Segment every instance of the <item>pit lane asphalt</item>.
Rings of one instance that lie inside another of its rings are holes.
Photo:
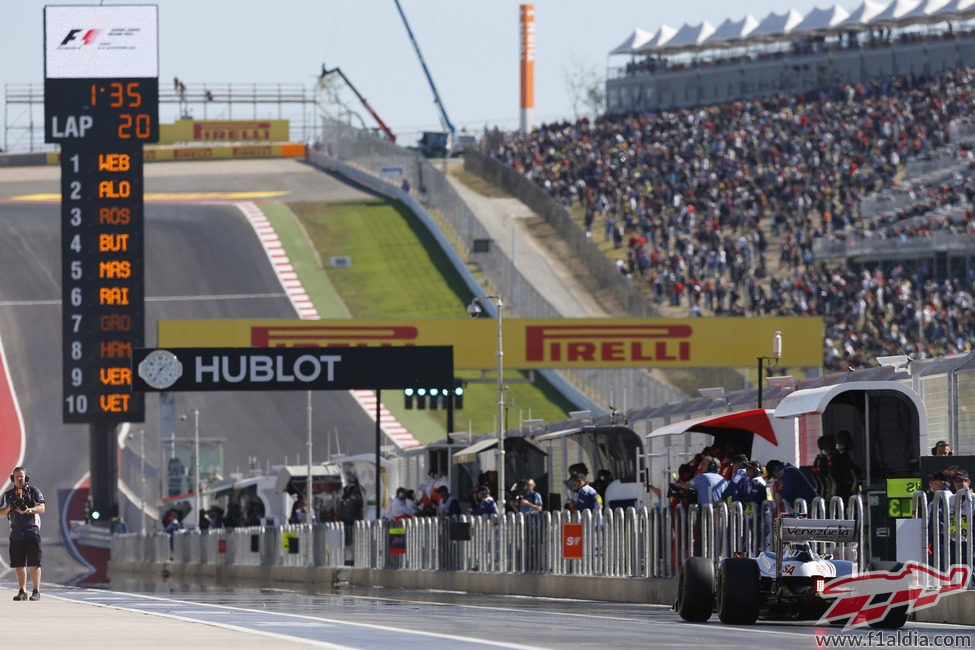
[[[908,623],[902,630],[881,632],[868,629],[845,632],[840,628],[804,623],[760,622],[753,626],[724,626],[715,617],[706,624],[684,622],[667,606],[454,593],[375,590],[329,594],[306,594],[269,590],[207,588],[122,581],[113,590],[46,588],[41,601],[22,603],[0,600],[0,614],[12,619],[24,617],[32,622],[31,641],[39,647],[114,648],[172,647],[175,642],[197,647],[219,643],[239,648],[266,647],[270,644],[307,645],[338,648],[694,648],[715,646],[730,650],[760,647],[817,648],[817,635],[860,638],[861,647],[925,647],[937,635],[951,635],[956,647],[973,647],[975,631],[965,626]]]

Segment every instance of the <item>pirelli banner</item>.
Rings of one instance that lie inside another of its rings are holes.
[[[201,120],[183,119],[171,124],[161,124],[159,130],[159,144],[173,144],[177,142],[288,142],[290,137],[288,120]]]
[[[783,349],[780,367],[822,366],[823,319],[816,317],[790,317],[784,318],[612,319],[503,319],[504,367],[521,369],[615,367],[740,367],[754,365],[757,357],[771,355],[774,332],[782,331]],[[164,320],[158,322],[158,345],[162,347],[304,347],[453,346],[455,368],[491,368],[496,366],[497,321],[493,319],[470,320],[330,320],[311,321],[291,320]]]
[[[295,157],[304,157],[306,150],[304,144],[296,143],[255,143],[251,144],[214,145],[155,147],[144,149],[144,159],[151,162],[242,158]]]

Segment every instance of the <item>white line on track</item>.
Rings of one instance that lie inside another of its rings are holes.
[[[321,641],[316,641],[257,629],[211,621],[204,621],[196,618],[124,606],[116,604],[92,602],[88,600],[63,597],[47,593],[45,597],[63,600],[69,602],[78,603],[133,613],[153,616],[192,623],[204,624],[210,626],[237,632],[254,633],[292,643],[299,642],[308,645],[336,650],[353,650],[348,646],[343,646]],[[144,598],[152,598],[147,596],[138,596]]]
[[[200,614],[218,611],[237,612],[294,619],[300,627],[308,627],[310,623],[353,627],[397,634],[400,644],[404,644],[406,637],[421,637],[518,650],[542,650],[541,647],[454,635],[350,621],[315,617],[284,612],[272,612],[217,604],[201,603],[188,603],[184,601],[142,594],[131,594],[132,598],[163,603],[172,603],[183,606],[189,605],[200,609]],[[258,623],[256,628],[233,625],[148,610],[108,603],[93,602],[83,597],[76,599],[62,596],[50,595],[54,598],[133,612],[142,613],[237,630],[267,635],[292,641],[298,640],[322,647],[335,648],[345,648],[345,646],[307,640],[300,637],[268,632],[259,628],[268,627],[265,622]],[[113,600],[118,592],[106,591],[98,591],[97,595],[91,592],[94,597],[110,596]]]

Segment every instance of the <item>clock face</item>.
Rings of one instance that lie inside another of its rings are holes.
[[[155,350],[145,357],[140,363],[138,367],[139,376],[150,386],[157,389],[166,389],[175,384],[182,374],[182,364],[174,354],[165,350]]]

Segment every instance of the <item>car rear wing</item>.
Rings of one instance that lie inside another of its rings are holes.
[[[776,524],[781,541],[795,541],[804,542],[808,541],[846,543],[855,541],[857,528],[855,520],[813,519],[783,517],[776,520]]]
[[[778,589],[782,576],[783,555],[782,550],[783,542],[818,542],[849,543],[857,539],[857,529],[856,520],[814,519],[787,517],[780,517],[774,521],[774,533],[776,556],[776,589]]]

